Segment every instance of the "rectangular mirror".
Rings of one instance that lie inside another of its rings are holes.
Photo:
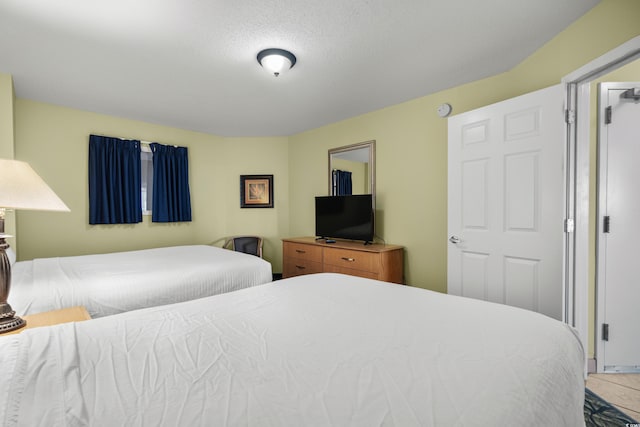
[[[346,188],[340,185],[340,177],[345,174],[351,176],[350,185],[346,186],[351,188],[346,193],[353,194],[372,194],[375,207],[375,140],[365,142],[336,148],[328,150],[328,159],[329,171],[328,175],[329,189],[329,195],[344,195],[340,188]]]

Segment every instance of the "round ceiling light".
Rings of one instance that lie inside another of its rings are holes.
[[[282,73],[292,68],[296,62],[296,58],[294,54],[286,50],[275,48],[271,48],[260,51],[257,56],[258,62],[266,69],[272,73],[277,77]]]

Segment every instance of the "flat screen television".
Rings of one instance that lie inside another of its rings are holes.
[[[374,213],[371,194],[365,194],[363,195],[333,196],[319,196],[315,198],[315,215],[316,237],[328,239],[337,238],[352,240],[361,240],[365,242],[372,242],[374,237]]]

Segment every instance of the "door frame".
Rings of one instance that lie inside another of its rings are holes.
[[[565,107],[570,118],[567,122],[565,137],[565,169],[566,173],[565,186],[565,218],[570,221],[565,227],[564,249],[563,294],[563,320],[576,328],[585,348],[589,338],[589,229],[595,225],[589,223],[589,182],[590,170],[589,159],[590,137],[590,84],[593,80],[635,60],[640,58],[640,36],[637,36],[562,78],[561,82],[565,89]],[[595,371],[595,365],[591,360],[584,370]]]
[[[607,185],[603,178],[607,176],[609,168],[607,160],[607,153],[603,141],[608,144],[608,136],[604,125],[605,109],[608,103],[604,99],[603,95],[607,94],[609,90],[624,89],[638,86],[638,82],[603,82],[599,84],[597,103],[598,112],[597,117],[598,147],[597,151],[598,161],[597,180],[596,233],[596,273],[595,280],[596,284],[595,329],[594,356],[596,361],[596,372],[614,372],[605,370],[604,362],[602,330],[600,326],[605,320],[605,295],[606,282],[605,261],[602,249],[605,243],[605,236],[602,232],[600,220],[606,212],[607,202],[606,203]]]

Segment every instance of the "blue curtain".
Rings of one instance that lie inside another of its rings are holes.
[[[333,173],[333,195],[341,196],[342,195],[352,195],[352,173],[348,171],[334,170]]]
[[[191,212],[188,167],[188,152],[186,147],[176,147],[152,143],[150,145],[153,155],[153,183],[152,222],[167,222],[190,221],[192,217]]]
[[[134,140],[124,140],[104,136],[90,135],[89,150],[89,224],[104,224],[137,223],[142,221],[141,198],[141,182],[140,141]]]

